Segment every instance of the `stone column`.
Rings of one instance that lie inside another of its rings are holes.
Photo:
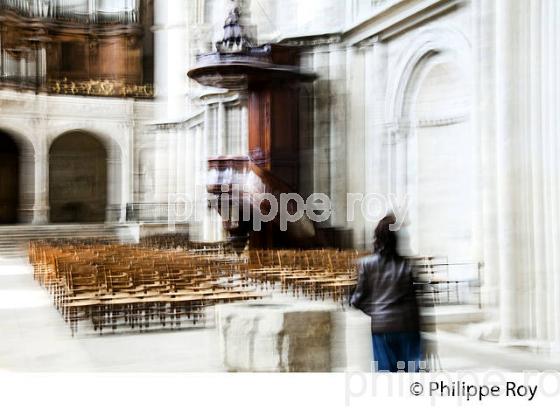
[[[525,339],[533,337],[535,327],[532,309],[534,302],[532,291],[535,285],[534,264],[531,260],[533,256],[533,248],[523,245],[534,237],[536,232],[532,213],[534,199],[521,193],[532,191],[531,159],[529,155],[531,151],[531,111],[530,93],[532,88],[529,56],[531,44],[530,12],[531,12],[530,2],[520,2],[515,13],[516,19],[517,52],[516,57],[518,61],[515,73],[517,84],[515,88],[516,98],[516,110],[517,132],[514,155],[514,180],[515,185],[513,190],[514,198],[519,204],[515,212],[515,221],[517,234],[515,256],[514,262],[517,266],[516,316],[517,328],[516,332],[518,338]],[[545,345],[548,349],[548,340]],[[533,274],[525,274],[529,271]]]
[[[554,305],[553,310],[557,315],[560,310],[560,276],[557,274],[560,270],[560,255],[557,253],[560,246],[560,216],[559,212],[560,202],[560,171],[558,166],[552,166],[554,182],[553,182],[554,204],[555,214],[553,220],[554,239],[555,257],[555,265],[553,271],[556,275],[554,276],[553,295]],[[555,98],[553,105],[549,109],[553,112],[555,123],[555,133],[552,140],[554,144],[552,151],[554,154],[554,164],[558,164],[560,160],[560,144],[558,140],[558,135],[560,132],[560,121],[557,110],[560,105],[560,82],[556,74],[553,94]],[[560,69],[560,61],[557,59],[560,54],[560,28],[557,23],[560,18],[560,6],[558,2],[554,2],[555,9],[552,18],[555,33],[553,37],[555,41],[555,46],[551,55],[555,58],[555,71],[557,74]],[[555,319],[552,340],[552,348],[554,352],[560,352],[560,324]]]
[[[168,147],[168,130],[159,127],[155,130],[156,134],[155,139],[156,139],[155,150],[156,151],[155,158],[155,170],[154,174],[155,178],[154,191],[154,202],[162,203],[167,200],[168,176],[168,170],[167,163],[168,157],[167,153]]]
[[[220,101],[218,104],[217,115],[217,134],[216,138],[217,146],[217,150],[216,154],[219,156],[223,155],[227,155],[227,133],[226,114],[226,110],[224,102]]]
[[[176,168],[177,160],[177,150],[178,134],[177,125],[173,124],[169,130],[167,136],[168,140],[167,161],[166,165],[168,169],[168,178],[167,197],[164,202],[167,203],[167,208],[168,212],[174,212],[177,186],[177,166]],[[170,216],[168,214],[168,221]]]
[[[189,151],[190,152],[194,149],[194,145],[188,146],[187,141],[190,137],[190,130],[181,125],[178,131],[177,140],[176,174],[176,187],[175,192],[178,194],[185,194],[186,180],[188,176],[188,167],[187,160]]]
[[[21,223],[28,223],[32,222],[34,214],[34,171],[35,156],[33,146],[28,143],[24,143],[20,148],[19,181],[19,198],[18,221]]]
[[[185,174],[185,178],[184,193],[186,193],[186,199],[193,201],[195,200],[196,184],[196,177],[198,156],[198,148],[199,142],[202,138],[201,125],[197,125],[197,126],[188,130],[186,134],[185,147],[184,151],[185,155],[184,160],[182,161]]]
[[[46,44],[42,42],[38,42],[36,45],[36,68],[35,66],[36,71],[34,74],[37,78],[37,85],[36,83],[37,90],[44,90],[46,85],[47,63]]]
[[[542,165],[540,159],[543,155],[542,149],[541,106],[541,51],[542,40],[540,31],[541,17],[542,2],[530,2],[529,19],[530,30],[528,34],[530,59],[533,63],[529,64],[528,80],[530,85],[529,92],[530,101],[528,115],[530,127],[527,128],[527,133],[529,160],[528,169],[530,173],[529,190],[531,194],[531,209],[529,210],[530,230],[528,240],[532,241],[531,264],[530,270],[532,274],[532,302],[535,313],[532,334],[538,340],[543,341],[548,338],[546,303],[546,294],[547,290],[546,279],[545,258],[542,225],[544,200],[543,196]]]
[[[128,124],[125,130],[126,138],[123,142],[123,146],[121,154],[121,187],[120,210],[119,223],[126,223],[126,212],[127,204],[133,201],[134,193],[134,154],[135,156],[134,147],[134,130],[132,124]]]
[[[200,210],[201,224],[201,234],[200,236],[202,240],[210,240],[212,236],[212,227],[211,213],[208,208],[207,203],[207,197],[206,184],[208,169],[207,159],[209,155],[209,145],[212,134],[210,127],[210,119],[212,115],[211,110],[209,105],[207,105],[204,115],[204,133],[202,141],[201,140],[199,162],[200,160],[199,176],[197,180],[197,190],[198,194],[197,203]]]
[[[48,194],[49,192],[49,174],[48,151],[46,135],[41,135],[37,140],[35,155],[34,184],[33,224],[44,224],[48,223],[49,202]]]
[[[329,97],[330,93],[329,84],[329,53],[328,48],[318,47],[313,54],[313,70],[319,75],[319,79],[313,83],[313,97],[314,101],[313,114],[313,163],[314,167],[313,178],[313,189],[315,193],[324,193],[330,196],[330,170],[329,166],[330,152],[329,141],[330,143],[330,104]]]
[[[383,177],[386,173],[386,159],[383,154],[383,147],[386,142],[387,122],[385,115],[386,102],[385,98],[387,86],[388,68],[387,44],[375,37],[373,45],[372,65],[373,81],[373,122],[371,131],[373,139],[372,152],[368,151],[373,155],[372,171],[374,171],[372,177],[371,184],[375,191],[371,192],[386,193],[388,192],[386,181]]]
[[[329,50],[329,74],[330,88],[329,92],[330,108],[329,153],[329,175],[330,173],[329,187],[332,210],[331,223],[336,226],[343,227],[347,225],[346,216],[346,202],[347,186],[346,163],[346,145],[345,134],[347,115],[345,102],[347,95],[345,78],[346,74],[346,66],[345,51],[340,44],[332,44]]]
[[[19,73],[20,78],[25,78],[27,75],[27,61],[23,55],[22,55],[19,60],[19,70],[18,75]]]
[[[347,48],[347,89],[348,95],[347,102],[346,141],[347,146],[346,153],[346,160],[348,180],[348,193],[364,194],[366,190],[368,171],[365,165],[370,163],[369,148],[365,143],[367,134],[372,131],[372,125],[366,122],[372,118],[367,109],[366,98],[372,95],[372,83],[376,80],[370,62],[370,55],[372,51],[370,45],[364,44],[362,48],[355,46]],[[353,247],[364,248],[369,245],[365,235],[366,223],[359,203],[349,204],[350,222],[353,232]]]
[[[204,176],[203,171],[204,155],[203,151],[204,141],[207,136],[208,130],[208,108],[205,109],[204,116],[204,120],[199,130],[194,137],[194,144],[195,152],[192,165],[193,173],[192,183],[194,195],[194,219],[197,227],[194,230],[198,239],[203,238],[203,227],[205,214],[204,193]]]
[[[364,167],[365,195],[387,195],[388,188],[383,176],[387,174],[387,159],[383,151],[387,143],[387,131],[385,113],[385,95],[387,83],[387,57],[386,44],[380,41],[379,37],[374,37],[367,44],[365,66],[365,79],[364,84],[365,94],[364,109],[365,131],[364,154]],[[365,220],[365,245],[371,248],[376,221]]]
[[[401,252],[406,255],[416,254],[418,251],[418,237],[417,239],[418,226],[417,191],[416,184],[409,184],[409,178],[417,176],[417,157],[416,138],[410,128],[409,122],[405,124],[399,124],[390,130],[391,136],[391,156],[392,187],[390,192],[393,196],[386,198],[387,204],[391,204],[391,197],[394,201],[398,201],[394,204],[402,207],[408,200],[408,213],[400,232],[401,238],[400,242]]]
[[[187,84],[185,53],[182,51],[187,49],[186,20],[187,4],[182,0],[154,0],[154,16],[155,22],[154,26],[155,74],[155,87],[160,110],[160,118],[165,118],[169,121],[174,121],[184,116]]]
[[[517,29],[516,21],[517,3],[506,0],[496,0],[496,72],[500,74],[496,79],[496,150],[497,192],[498,254],[500,285],[499,303],[500,311],[500,340],[505,344],[518,336],[519,325],[517,315],[517,302],[516,295],[518,291],[517,280],[518,267],[516,261],[517,244],[516,239],[517,234],[515,221],[518,204],[514,195],[515,173],[515,151],[518,140],[517,126],[516,95],[513,88],[517,80],[515,73],[516,64],[515,51],[511,44],[516,44],[516,38],[515,33]]]
[[[112,141],[109,146],[107,160],[107,197],[106,222],[118,222],[121,217],[121,211],[122,189],[123,179],[127,176],[123,171],[124,152],[123,154],[117,143]]]
[[[478,136],[480,149],[479,161],[481,194],[480,192],[481,222],[482,228],[479,232],[478,241],[481,245],[482,279],[482,302],[487,306],[496,307],[499,297],[499,266],[498,262],[496,177],[495,158],[496,146],[495,137],[495,94],[494,89],[495,67],[495,2],[488,2],[484,0],[476,0],[473,4],[476,10],[475,36],[474,40],[475,54],[475,84],[473,108],[473,128]]]
[[[559,67],[558,54],[558,39],[559,31],[558,26],[559,6],[557,1],[547,0],[541,2],[542,18],[540,23],[542,43],[543,43],[541,66],[543,70],[543,87],[541,108],[543,125],[542,130],[543,142],[543,156],[541,160],[543,168],[544,203],[544,217],[538,226],[543,228],[539,230],[544,235],[545,249],[546,283],[546,309],[548,318],[547,327],[547,332],[553,349],[560,351],[560,333],[558,321],[558,315],[560,304],[560,281],[558,277],[560,266],[560,258],[558,251],[560,246],[559,227],[559,189],[560,181],[558,177],[559,146],[558,141],[558,107],[559,103],[558,92],[559,85],[558,76]]]
[[[482,180],[483,176],[482,161],[482,141],[480,137],[481,132],[480,119],[481,114],[478,109],[480,97],[481,67],[484,61],[479,61],[482,45],[483,38],[481,34],[482,29],[481,24],[481,6],[478,0],[472,1],[472,20],[473,64],[472,63],[473,71],[472,75],[473,81],[471,106],[471,118],[473,142],[473,164],[474,172],[472,210],[472,229],[471,252],[475,261],[482,262],[483,258],[483,219],[482,196]]]

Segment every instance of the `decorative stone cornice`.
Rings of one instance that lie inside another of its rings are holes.
[[[313,47],[335,43],[345,43],[350,46],[367,47],[378,41],[383,41],[423,22],[461,6],[466,0],[410,0],[406,7],[402,7],[402,1],[393,2],[384,7],[376,8],[372,16],[344,30],[316,35],[284,38],[279,43],[303,47]]]
[[[420,119],[416,122],[416,126],[421,128],[430,127],[435,127],[451,125],[460,123],[464,122],[468,120],[469,116],[468,114],[460,114],[458,115],[435,118],[430,118]]]
[[[394,145],[399,143],[405,140],[409,134],[410,130],[410,122],[405,120],[399,120],[394,122],[385,125],[386,130],[385,137],[386,138],[385,143],[387,145]]]
[[[351,45],[355,45],[360,42],[375,35],[379,35],[381,39],[385,40],[423,22],[448,11],[464,3],[464,0],[409,0],[406,8],[402,6],[402,2],[391,3],[387,8],[382,8],[371,17],[352,27],[345,31],[343,36],[345,41]]]
[[[282,39],[279,43],[283,45],[298,47],[312,47],[323,46],[327,45],[338,44],[342,42],[342,33],[329,33],[325,34],[315,35],[296,37],[293,37]]]
[[[381,41],[379,35],[374,35],[355,44],[356,47],[361,50],[369,49],[370,48]]]

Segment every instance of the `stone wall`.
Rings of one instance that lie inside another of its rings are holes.
[[[260,372],[326,372],[331,370],[331,346],[330,342],[331,324],[331,311],[325,307],[299,304],[274,304],[257,303],[246,305],[222,305],[217,308],[217,324],[219,332],[221,354],[224,367],[229,371]]]
[[[150,102],[137,102],[125,99],[58,96],[4,90],[0,90],[0,128],[15,139],[21,149],[21,188],[20,213],[22,222],[44,223],[48,221],[48,181],[49,151],[52,144],[59,136],[72,131],[79,131],[87,133],[98,139],[106,147],[108,158],[107,171],[108,175],[107,192],[108,199],[106,220],[111,221],[124,221],[126,203],[131,202],[133,194],[133,145],[138,132],[147,122],[152,121],[152,108]]]

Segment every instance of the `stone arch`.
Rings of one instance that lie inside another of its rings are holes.
[[[120,138],[103,128],[93,126],[93,124],[64,124],[58,127],[51,127],[48,134],[47,151],[48,152],[56,140],[61,136],[70,133],[84,133],[94,136],[103,146],[107,153],[107,204],[105,212],[105,222],[123,222],[126,216],[126,201],[128,197],[126,194],[128,187],[125,183],[128,176],[128,158],[129,158],[127,141]]]
[[[53,142],[59,137],[65,134],[75,132],[81,132],[93,135],[102,143],[108,152],[114,151],[116,154],[121,155],[126,152],[125,147],[121,140],[103,127],[97,127],[93,124],[77,123],[71,123],[53,127],[49,127],[49,131],[47,139],[47,152],[49,149]]]
[[[389,150],[393,186],[392,191],[407,197],[409,205],[409,222],[404,233],[408,240],[412,253],[435,254],[447,256],[452,260],[469,258],[471,242],[472,191],[474,179],[469,179],[475,167],[470,156],[472,152],[472,141],[469,137],[468,107],[470,102],[469,86],[472,82],[472,71],[469,61],[470,45],[462,33],[454,29],[434,27],[421,31],[399,57],[396,64],[398,68],[389,82],[387,101],[388,130],[391,142]],[[464,167],[466,178],[458,171],[458,163]],[[462,223],[451,223],[460,216]]]
[[[50,218],[51,222],[61,223],[105,222],[107,203],[107,184],[108,152],[101,140],[91,133],[80,131],[74,131],[62,134],[51,143],[49,149],[49,198]]]
[[[472,70],[469,55],[471,48],[471,44],[463,33],[456,29],[447,27],[433,27],[422,30],[414,36],[414,40],[410,44],[401,54],[397,60],[395,70],[391,70],[392,75],[389,79],[386,101],[388,100],[386,118],[396,126],[406,120],[406,107],[407,97],[418,83],[422,72],[433,57],[445,58],[457,62],[458,68],[462,70],[465,79],[471,81]]]
[[[30,222],[32,218],[34,201],[34,177],[35,149],[33,143],[21,132],[11,127],[0,126],[0,165],[0,224],[13,223]]]

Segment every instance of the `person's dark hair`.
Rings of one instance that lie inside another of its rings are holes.
[[[387,257],[399,257],[397,246],[397,237],[396,232],[390,229],[390,226],[396,223],[396,219],[394,215],[390,214],[380,220],[375,230],[374,245],[374,252]]]

